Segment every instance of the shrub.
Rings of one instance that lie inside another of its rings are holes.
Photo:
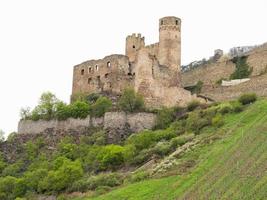
[[[249,104],[255,102],[257,99],[257,97],[255,93],[246,93],[248,94],[244,94],[239,97],[238,101],[243,105]]]
[[[113,145],[108,145],[103,147],[101,151],[98,153],[97,158],[100,164],[100,169],[104,170],[105,169],[109,169],[107,168],[113,169],[121,165],[124,161],[124,149],[122,146],[111,144]]]
[[[15,176],[13,177],[19,176],[20,172],[21,173],[23,166],[23,162],[21,161],[17,161],[16,163],[10,164],[5,167],[2,172],[2,176]]]
[[[194,100],[190,102],[187,104],[187,109],[188,111],[192,111],[196,109],[196,108],[200,106],[200,102],[196,100]]]
[[[88,105],[86,102],[81,101],[77,101],[75,102],[74,103],[69,105],[69,108],[70,116],[74,118],[85,118],[89,115],[90,111],[89,103]]]
[[[92,104],[96,102],[99,97],[101,97],[101,95],[97,93],[92,93],[86,97],[87,101]]]
[[[221,127],[224,123],[222,115],[218,114],[213,118],[212,119],[212,125],[216,127]]]
[[[161,156],[161,157],[166,155],[170,153],[172,149],[171,146],[172,145],[168,142],[160,142],[158,143],[157,143],[153,149],[153,153],[158,155]]]
[[[92,144],[99,145],[106,145],[107,143],[107,135],[104,130],[102,130],[94,133],[90,136],[82,136],[81,141],[84,143],[92,145]]]
[[[235,101],[231,103],[232,107],[232,109],[235,113],[242,112],[244,108],[240,102],[236,101]]]
[[[130,175],[126,180],[126,182],[133,183],[142,181],[149,178],[150,174],[148,172],[144,171],[138,171],[140,172],[136,172]]]
[[[24,195],[26,190],[25,183],[23,179],[17,178],[11,176],[8,176],[4,177],[0,177],[0,198],[6,200],[12,200],[16,198]]]
[[[123,182],[123,178],[120,174],[116,173],[102,173],[104,174],[99,174],[95,176],[87,177],[85,177],[72,183],[72,184],[68,190],[70,192],[78,191],[83,192],[84,192],[88,190],[95,190],[102,187],[115,187],[121,185]]]
[[[190,132],[199,133],[202,128],[211,124],[211,118],[208,116],[203,115],[202,117],[200,112],[191,112],[189,116],[186,121],[186,130]]]
[[[119,105],[120,109],[121,109],[126,112],[133,112],[142,110],[144,107],[144,102],[143,97],[139,94],[138,94],[134,91],[135,90],[131,88],[127,88],[123,91],[122,95],[119,100]]]
[[[192,134],[187,134],[176,137],[172,139],[171,140],[171,146],[172,148],[176,148],[183,145],[188,142],[192,140],[194,140],[192,139],[196,136],[195,135],[191,133]]]
[[[171,123],[172,122],[174,121],[175,117],[175,110],[172,108],[163,108],[159,110],[158,111],[157,113],[156,124],[155,128],[158,129],[164,129],[168,127]]]
[[[96,117],[100,117],[104,115],[104,113],[109,111],[111,109],[112,105],[112,101],[106,97],[99,97],[93,105],[92,104],[91,114]]]
[[[41,181],[39,184],[40,192],[49,191],[57,191],[57,192],[61,191],[65,189],[71,185],[71,183],[80,178],[83,176],[83,170],[80,161],[71,161],[67,159],[68,160],[64,160],[63,164],[56,170],[49,171],[47,176],[43,179]]]
[[[67,118],[71,117],[71,113],[72,115],[70,108],[70,106],[62,102],[61,102],[57,104],[56,107],[56,111],[55,115],[56,119],[61,120],[66,120]]]
[[[152,157],[154,153],[152,148],[150,149],[144,149],[138,152],[138,154],[137,154],[131,159],[130,164],[135,165],[139,165],[147,161]]]
[[[218,112],[222,114],[230,113],[232,110],[232,106],[228,103],[224,104],[219,105]]]
[[[126,144],[133,144],[137,151],[139,151],[143,149],[148,148],[154,143],[155,143],[156,139],[155,135],[153,131],[146,130],[141,132],[140,133],[131,135],[126,141]]]

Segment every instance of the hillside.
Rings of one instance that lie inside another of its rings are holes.
[[[185,107],[162,108],[154,111],[156,116],[155,125],[150,131],[146,129],[132,134],[116,143],[109,143],[107,131],[100,127],[91,128],[83,132],[76,131],[62,134],[51,129],[39,134],[14,134],[5,141],[0,143],[0,199],[9,200],[20,198],[27,200],[52,199],[50,200],[73,200],[145,199],[265,199],[267,188],[267,144],[267,123],[267,101],[263,99],[257,100],[256,94],[245,94],[235,101],[208,104],[192,101]],[[71,116],[78,113],[94,113],[99,107],[98,102],[104,100],[108,102],[104,97],[99,97],[95,103],[81,101],[68,105],[63,105],[65,114],[59,109],[55,109],[50,116],[52,120],[60,114]],[[62,104],[52,100],[51,107]],[[41,119],[49,116],[42,114],[36,115]],[[31,112],[26,118],[34,117]],[[37,108],[44,105],[40,104]]]
[[[227,114],[225,117],[225,124],[219,129],[215,130],[209,127],[197,138],[202,141],[200,145],[188,152],[183,156],[178,158],[176,167],[172,167],[168,173],[178,174],[169,177],[152,179],[133,184],[130,184],[112,191],[104,195],[93,198],[83,198],[86,199],[102,200],[125,199],[129,200],[138,199],[138,200],[145,199],[266,199],[267,195],[267,100],[261,100],[252,105],[245,111],[238,114]],[[179,172],[182,164],[190,160],[195,160],[196,164],[192,169],[184,173]]]

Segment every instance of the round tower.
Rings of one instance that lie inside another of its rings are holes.
[[[145,41],[144,37],[141,37],[141,34],[137,34],[137,36],[134,32],[132,35],[127,36],[126,41],[126,46],[125,53],[127,57],[128,55],[130,63],[131,62],[134,62],[136,58],[137,52],[142,48],[145,46]]]
[[[181,58],[181,19],[172,16],[170,17],[164,17],[159,20],[159,46],[158,59],[160,64],[168,67],[175,71],[180,72]]]

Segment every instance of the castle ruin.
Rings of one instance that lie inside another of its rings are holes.
[[[110,92],[108,93],[120,94],[127,87],[131,87],[135,89],[135,91],[143,95],[146,105],[153,108],[164,106],[170,107],[176,105],[183,105],[194,98],[189,91],[183,89],[181,82],[181,20],[176,17],[164,17],[159,20],[159,42],[151,45],[145,45],[145,38],[140,35],[142,34],[134,34],[127,36],[126,40],[125,55],[111,55],[98,60],[90,60],[74,66],[73,75],[72,100],[76,96],[74,95],[83,94],[87,95],[93,93]]]

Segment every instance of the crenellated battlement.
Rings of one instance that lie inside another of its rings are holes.
[[[179,76],[181,51],[181,33],[180,35],[181,20],[176,17],[165,17],[160,19],[159,23],[159,42],[145,46],[145,37],[140,34],[142,33],[133,33],[126,37],[125,51],[125,55],[116,56],[116,55],[106,57],[100,60],[90,60],[74,67],[73,86],[72,96],[81,93],[89,94],[95,92],[109,92],[119,94],[127,87],[133,87],[136,91],[143,95],[146,103],[149,107],[172,106],[178,104],[183,104],[192,99],[191,94],[180,87],[180,80]]]

